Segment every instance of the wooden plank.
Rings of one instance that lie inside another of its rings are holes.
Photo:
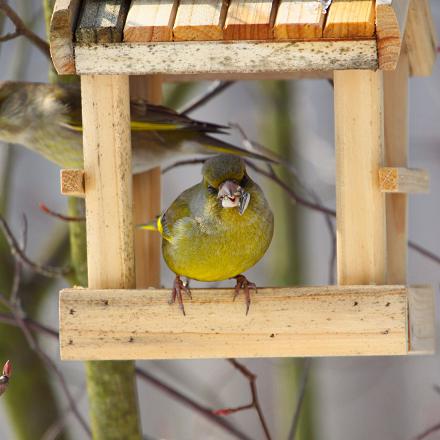
[[[53,11],[50,26],[49,41],[52,60],[55,68],[58,74],[75,74],[75,64],[73,46],[73,38],[77,17],[81,4],[80,0],[56,0]]]
[[[124,30],[124,41],[131,42],[168,41],[172,41],[172,30],[176,14],[178,1],[174,0],[133,0],[130,6]]]
[[[274,37],[277,39],[313,39],[322,37],[325,14],[323,14],[323,6],[320,0],[281,0],[277,14],[274,29]]]
[[[174,40],[180,41],[201,40],[219,40],[223,39],[223,31],[228,5],[226,1],[210,0],[206,0],[202,3],[196,0],[180,0],[173,32]]]
[[[161,260],[160,239],[160,235],[148,233],[145,231],[137,229],[134,234],[135,246],[136,284],[136,288],[160,287],[160,264]],[[145,223],[156,216],[161,213],[161,172],[160,167],[143,173],[133,175],[133,204],[134,211],[133,215],[135,224]],[[147,100],[151,103],[160,104],[162,99],[162,82],[160,77],[156,76],[136,76],[130,78],[130,94],[132,98],[143,99]]]
[[[403,38],[405,31],[410,0],[376,0],[376,33],[378,48],[380,69],[385,70],[395,70],[399,58]]]
[[[409,123],[408,94],[409,65],[407,52],[404,48],[401,52],[399,62],[395,71],[384,72],[384,122],[385,144],[385,165],[395,167],[407,167],[407,161],[409,137],[408,130]],[[387,283],[392,284],[406,284],[407,280],[408,227],[408,194],[394,194],[386,196],[387,245]]]
[[[378,65],[376,43],[374,39],[363,41],[324,41],[302,42],[240,42],[228,43],[210,42],[166,43],[162,44],[152,43],[129,43],[106,45],[77,45],[75,49],[76,69],[79,74],[166,74],[234,73],[238,74],[261,73],[309,71],[324,71],[342,69],[376,69]]]
[[[80,169],[61,169],[60,172],[60,178],[61,194],[68,196],[79,197],[85,197],[84,174],[84,170]]]
[[[306,356],[406,354],[408,349],[407,332],[407,289],[402,286],[325,286],[312,287],[262,288],[253,296],[250,311],[246,317],[243,299],[233,301],[233,289],[193,289],[193,300],[185,302],[186,316],[182,316],[178,307],[168,304],[169,290],[163,289],[133,290],[111,290],[67,289],[60,293],[60,331],[61,357],[65,360],[92,359],[149,359]]]
[[[129,0],[84,0],[76,32],[76,40],[81,43],[114,43],[122,41],[122,33],[124,24],[128,10]]]
[[[382,192],[393,193],[425,193],[429,191],[429,173],[425,170],[400,167],[383,167],[379,169],[379,184]]]
[[[224,39],[229,40],[266,40],[273,37],[272,29],[273,19],[271,14],[272,10],[272,0],[231,0],[229,6],[226,18],[224,33]]]
[[[409,341],[409,354],[435,354],[435,349],[436,332],[435,323],[435,294],[433,288],[429,286],[411,286],[408,291],[409,317],[409,332],[410,336]]]
[[[335,123],[336,145],[336,201],[337,223],[337,262],[338,284],[384,284],[386,280],[386,242],[385,195],[380,192],[379,185],[378,172],[383,163],[384,138],[383,117],[383,84],[381,71],[335,71],[334,77]]]
[[[81,81],[85,181],[87,238],[88,276],[89,286],[93,288],[133,288],[135,284],[135,276],[133,240],[132,198],[131,146],[130,125],[129,92],[128,77],[123,75],[117,76],[82,76]]]
[[[375,9],[373,0],[333,0],[328,12],[323,34],[327,38],[343,38],[366,37],[372,37],[375,32]]]
[[[420,76],[431,76],[435,62],[437,53],[437,36],[431,12],[429,0],[411,0],[410,7],[408,13],[408,18],[407,27],[405,35],[405,41],[408,48],[408,52],[410,65],[410,71],[411,75]]]

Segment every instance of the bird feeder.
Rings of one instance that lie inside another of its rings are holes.
[[[84,148],[84,170],[62,170],[63,194],[85,196],[87,224],[88,288],[64,289],[60,295],[60,332],[61,358],[67,360],[156,359],[236,357],[382,355],[433,353],[435,327],[433,290],[428,286],[408,286],[406,277],[407,255],[407,194],[428,190],[427,172],[408,168],[408,80],[410,75],[423,76],[431,74],[436,52],[435,34],[428,0],[334,0],[324,15],[320,0],[233,0],[227,1],[117,0],[57,0],[52,17],[50,36],[52,59],[59,74],[81,75]],[[260,288],[253,301],[249,316],[245,316],[242,302],[232,300],[233,289],[193,289],[193,299],[186,304],[187,317],[167,303],[169,290],[159,289],[159,238],[148,234],[134,236],[133,222],[143,222],[159,213],[160,172],[156,170],[131,178],[129,94],[159,103],[161,82],[209,79],[300,79],[304,78],[331,78],[334,82],[337,238],[337,286]]]

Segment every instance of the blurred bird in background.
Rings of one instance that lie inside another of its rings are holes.
[[[42,155],[49,160],[64,168],[83,168],[81,96],[79,86],[59,85],[7,81],[0,83],[0,141],[22,145]],[[131,107],[132,158],[134,173],[139,173],[163,164],[171,159],[176,160],[182,155],[229,153],[272,162],[278,162],[277,158],[268,151],[251,151],[225,142],[209,135],[227,133],[228,127],[215,124],[197,121],[166,107],[149,104],[143,100],[132,100]]]
[[[261,189],[247,174],[244,162],[240,157],[228,154],[221,154],[208,159],[204,164],[202,170],[203,178],[201,182],[183,192],[160,217],[150,223],[139,226],[144,229],[159,231],[162,237],[162,249],[164,259],[168,266],[176,275],[173,288],[171,302],[178,300],[181,311],[185,314],[181,292],[191,295],[189,288],[181,281],[180,276],[200,281],[210,282],[236,278],[236,283],[234,300],[242,288],[245,295],[247,315],[250,304],[250,289],[256,290],[255,284],[248,281],[242,274],[257,263],[264,255],[272,240],[274,225],[274,220],[272,212]]]

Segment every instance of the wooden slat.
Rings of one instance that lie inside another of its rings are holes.
[[[114,43],[122,41],[122,31],[128,10],[129,0],[84,0],[79,21],[76,32],[76,40],[81,43]]]
[[[379,184],[382,192],[395,193],[425,193],[429,191],[429,173],[425,170],[400,167],[384,167],[379,170]]]
[[[61,169],[60,174],[61,194],[68,196],[81,197],[85,197],[84,176],[84,170],[80,169]]]
[[[133,237],[131,154],[129,93],[128,77],[123,75],[115,76],[106,76],[81,76],[82,108],[86,207],[88,274],[89,286],[93,288],[133,288],[135,284]]]
[[[228,6],[226,1],[212,0],[206,0],[202,2],[195,0],[180,0],[173,32],[174,40],[180,41],[201,40],[219,40],[223,39],[223,29],[225,22],[226,14]]]
[[[435,294],[433,288],[429,286],[413,286],[408,289],[409,321],[409,353],[418,355],[422,354],[435,354],[436,329],[435,324]]]
[[[133,0],[130,6],[124,30],[124,41],[131,42],[168,41],[172,41],[172,30],[175,19],[177,8],[177,0]]]
[[[192,42],[175,44],[139,43],[129,43],[106,45],[76,45],[75,52],[77,73],[82,74],[150,74],[154,73],[167,74],[234,73],[238,74],[261,73],[277,73],[301,71],[325,71],[337,69],[377,69],[377,51],[375,39],[365,41],[324,41],[302,42],[236,42],[232,43],[206,42]]]
[[[272,0],[231,0],[226,18],[224,33],[224,38],[228,40],[266,40],[273,37],[272,30],[271,16],[272,6]]]
[[[376,34],[378,46],[380,70],[394,70],[398,62],[407,20],[408,10],[410,0],[376,0]]]
[[[49,38],[51,55],[56,71],[60,74],[75,74],[75,63],[73,49],[73,38],[77,17],[81,4],[80,0],[57,0],[55,3],[51,20]]]
[[[380,192],[378,174],[383,161],[384,139],[383,114],[383,89],[382,72],[360,71],[335,71],[334,77],[335,123],[336,145],[336,201],[337,223],[337,268],[339,284],[384,284],[386,280],[386,242],[385,195]]]
[[[408,94],[409,70],[408,56],[405,47],[401,52],[399,62],[395,71],[384,72],[384,122],[385,144],[385,166],[407,167],[407,161],[409,137],[408,129],[409,121]],[[386,197],[387,245],[387,283],[392,284],[407,284],[408,226],[408,194],[393,194]]]
[[[374,35],[375,31],[375,9],[373,0],[333,0],[328,12],[323,34],[326,38],[342,38],[365,37],[370,37]]]
[[[323,7],[321,1],[317,0],[281,0],[277,14],[274,29],[274,37],[277,39],[313,39],[322,37],[325,14],[323,14]]]
[[[405,41],[407,45],[410,65],[410,74],[417,76],[431,76],[437,53],[437,37],[430,8],[429,0],[411,0],[410,7],[408,13],[408,19],[405,37]]]
[[[169,290],[104,290],[68,289],[61,292],[60,301],[61,358],[67,360],[92,359],[172,359],[179,358],[316,356],[345,355],[379,355],[406,354],[408,349],[407,330],[407,289],[402,286],[328,286],[324,287],[282,288],[262,288],[253,296],[250,311],[246,317],[243,297],[233,301],[233,289],[194,289],[192,301],[187,300],[185,318],[177,306],[168,304]]]
[[[161,260],[160,239],[160,235],[148,233],[145,231],[137,229],[135,233],[136,288],[160,287],[160,264]],[[139,174],[133,176],[133,199],[134,211],[133,215],[135,224],[145,223],[156,216],[161,213],[161,171],[159,167],[155,169]],[[145,99],[154,104],[160,104],[162,99],[162,82],[160,77],[156,76],[136,76],[130,78],[130,94],[132,98]]]

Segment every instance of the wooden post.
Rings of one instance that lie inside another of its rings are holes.
[[[156,287],[160,287],[160,235],[140,230],[136,230],[135,235],[136,284],[136,288]],[[161,172],[160,167],[156,169],[133,176],[133,180],[134,224],[144,223],[150,220],[160,213],[161,205]],[[160,104],[162,98],[161,79],[157,76],[132,76],[130,79],[130,87],[131,97],[145,99],[154,104]]]
[[[391,167],[407,167],[408,140],[408,92],[409,64],[408,55],[405,47],[403,47],[396,70],[384,73],[384,107],[385,129],[385,165]],[[388,194],[386,198],[387,226],[388,273],[387,282],[391,284],[406,284],[407,278],[407,218],[408,194]]]
[[[383,126],[383,80],[381,71],[334,71],[334,80],[336,155],[337,258],[338,284],[384,284],[386,280],[386,243],[385,196],[380,192],[378,172],[383,160],[384,131]]]
[[[82,90],[83,134],[86,208],[87,226],[88,272],[89,287],[108,289],[113,288],[129,289],[135,287],[135,277],[133,235],[132,200],[131,144],[128,76],[93,76],[81,77]],[[117,432],[120,438],[141,439],[134,375],[134,364],[130,362],[109,363],[103,362],[92,362],[87,364],[87,372],[91,419],[94,438],[99,439],[111,438]],[[109,395],[118,395],[118,406],[105,404]]]

